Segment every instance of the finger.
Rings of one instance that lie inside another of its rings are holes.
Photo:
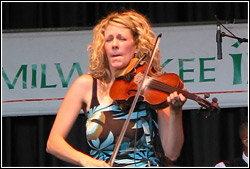
[[[167,102],[173,104],[177,101],[176,100],[175,97],[173,93],[171,93],[167,98]]]
[[[183,89],[183,90],[188,92],[188,90],[185,86]]]
[[[179,94],[179,99],[181,102],[185,102],[187,99],[183,94]]]
[[[176,91],[172,93],[171,92],[170,97],[171,101],[179,97],[178,96],[178,95]]]
[[[178,95],[177,91],[175,91],[172,93],[173,99],[177,97],[178,97]]]

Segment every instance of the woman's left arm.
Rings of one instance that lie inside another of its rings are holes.
[[[163,109],[157,111],[158,117],[159,132],[163,149],[164,149],[165,155],[167,157],[171,160],[174,161],[179,157],[184,142],[184,138],[182,122],[182,107],[185,102],[186,102],[186,98],[181,94],[177,94],[177,92],[173,92],[175,93],[171,93],[167,99],[169,106]]]

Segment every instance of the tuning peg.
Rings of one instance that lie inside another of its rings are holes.
[[[218,99],[214,97],[212,100],[212,102],[217,103],[218,101]]]
[[[210,97],[210,94],[208,93],[204,93],[204,97],[205,99]]]
[[[213,111],[217,112],[218,114],[220,112],[220,108],[218,104],[218,99],[214,97],[212,100]]]

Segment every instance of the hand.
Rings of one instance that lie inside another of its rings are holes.
[[[167,103],[171,106],[169,107],[175,110],[180,110],[186,101],[187,100],[185,96],[184,96],[180,93],[181,94],[176,93],[178,92],[176,91],[172,93],[167,97]],[[184,90],[184,91],[188,91],[185,87]]]
[[[90,158],[84,158],[80,159],[80,162],[82,166],[87,167],[111,167],[109,164],[102,160],[100,160],[89,157]]]

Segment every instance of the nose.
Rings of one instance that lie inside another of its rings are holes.
[[[112,45],[112,49],[118,49],[118,42],[116,38],[114,38],[113,41]]]

